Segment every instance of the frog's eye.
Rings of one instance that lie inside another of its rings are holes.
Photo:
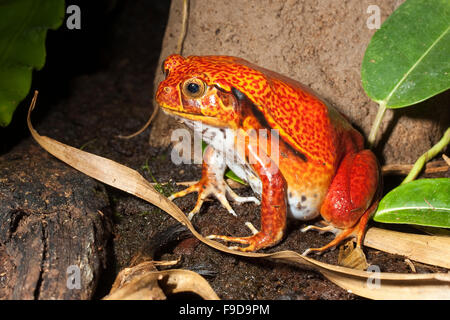
[[[182,86],[182,90],[183,94],[190,98],[198,98],[204,95],[204,94],[206,90],[206,84],[201,80],[196,78],[192,78],[185,81]]]

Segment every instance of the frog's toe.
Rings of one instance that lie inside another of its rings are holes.
[[[317,254],[321,254],[325,251],[329,249],[334,249],[340,243],[345,239],[349,237],[356,236],[352,233],[354,233],[354,228],[342,229],[335,228],[332,230],[326,230],[335,233],[336,235],[334,239],[324,246],[319,248],[310,248],[304,251],[302,255],[305,256],[314,251]],[[317,227],[318,228],[313,228],[315,229],[319,228]]]
[[[173,200],[180,197],[183,197],[191,193],[195,192],[199,192],[201,189],[201,187],[199,183],[196,183],[185,189],[175,193],[169,196],[168,199],[172,201]]]
[[[191,193],[196,192],[198,193],[197,201],[195,206],[188,215],[188,218],[191,220],[200,210],[205,200],[211,196],[213,196],[217,198],[225,209],[231,214],[236,217],[237,216],[227,199],[226,196],[225,182],[220,183],[218,182],[211,182],[200,180],[200,181],[189,187],[181,191],[174,193],[167,199],[172,200],[181,197],[183,197]]]
[[[202,203],[203,205],[203,200],[202,200],[199,198],[195,207],[189,212],[188,217],[189,221],[190,219],[191,221],[195,214],[197,214],[200,210]]]
[[[318,231],[320,234],[328,232],[337,233],[341,230],[339,229],[338,229],[332,226],[333,225],[329,225],[322,227],[321,227],[314,225],[309,225],[299,230],[303,233],[312,230]]]
[[[255,228],[251,222],[246,222],[245,224],[251,231],[253,235],[256,235],[259,231]]]
[[[225,209],[231,214],[235,217],[237,217],[237,215],[231,206],[227,199],[225,195],[225,193],[219,192],[220,193],[216,193],[215,196],[220,202]]]
[[[313,252],[317,255],[319,255],[323,254],[325,250],[330,248],[332,249],[336,247],[332,246],[334,247],[328,247],[327,245],[326,249],[320,248],[309,248],[305,250],[302,254],[302,256],[306,256],[311,253]]]
[[[220,235],[210,235],[206,237],[207,239],[220,240],[227,242],[232,242],[244,245],[248,246],[233,246],[227,247],[234,250],[245,252],[254,251],[268,247],[272,246],[277,243],[280,239],[273,239],[266,234],[257,231],[254,227],[250,227],[250,223],[245,223],[252,231],[257,233],[251,236],[243,237],[236,237]]]
[[[228,249],[245,252],[258,250],[257,249],[254,242],[249,239],[252,237],[235,237],[219,235],[210,235],[206,237],[207,239],[216,240],[221,240],[227,242],[232,242],[241,244],[245,245],[247,244],[248,245],[244,247],[238,246],[228,246]]]
[[[256,205],[260,205],[260,200],[253,196],[249,197],[242,197],[238,195],[227,185],[226,188],[227,193],[231,200],[235,201],[233,202],[241,203],[252,202],[256,204]]]
[[[248,242],[248,237],[235,237],[220,235],[216,235],[212,234],[214,235],[209,235],[206,237],[207,239],[216,240],[221,240],[229,242],[234,242],[242,244],[247,244]]]

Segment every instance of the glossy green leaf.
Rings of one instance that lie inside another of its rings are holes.
[[[24,99],[30,90],[32,73],[33,69],[40,69],[44,66],[45,60],[45,42],[46,34],[48,29],[55,29],[59,27],[63,20],[64,14],[64,0],[0,0],[0,125],[5,126],[9,124],[11,120],[13,112],[22,99]]]
[[[418,103],[450,88],[450,0],[407,0],[386,20],[378,31],[373,36],[367,48],[362,65],[361,74],[363,87],[369,97],[380,104],[390,108],[399,108]]]
[[[450,228],[450,178],[440,178],[436,179],[422,179],[414,181],[401,185],[390,192],[380,201],[377,211],[373,218],[376,222],[391,223],[412,224],[425,226]]]

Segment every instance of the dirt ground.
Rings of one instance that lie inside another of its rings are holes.
[[[33,123],[40,134],[113,160],[137,170],[147,179],[163,184],[166,192],[181,190],[173,181],[191,181],[200,178],[200,167],[196,165],[175,165],[170,160],[171,147],[150,148],[148,131],[130,140],[119,140],[116,135],[132,133],[141,127],[151,114],[155,75],[160,73],[159,59],[164,33],[169,13],[169,1],[117,1],[115,6],[108,6],[106,1],[79,1],[86,18],[81,31],[71,31],[63,28],[48,35],[48,61],[45,69],[35,75],[32,88],[41,90],[38,104],[33,116]],[[181,259],[177,267],[196,271],[207,279],[221,299],[279,299],[294,300],[329,299],[352,300],[361,298],[333,284],[315,271],[267,261],[233,256],[218,252],[185,233],[182,237],[175,237],[170,244],[156,250],[155,260]],[[131,257],[146,243],[162,232],[171,232],[178,223],[167,214],[140,199],[106,186],[105,191],[109,204],[104,213],[114,223],[108,249],[108,260],[93,298],[100,298],[106,294],[118,272],[129,264]],[[234,218],[216,201],[209,201],[193,220],[195,227],[205,235],[213,233],[249,234],[243,222],[251,221],[258,226],[259,208],[251,203],[233,207],[239,218]],[[25,126],[25,114],[29,98],[19,108],[10,127],[0,130],[3,138],[0,151],[2,156],[21,150],[35,148],[36,143],[31,139]],[[293,221],[289,226],[285,241],[268,251],[288,249],[303,252],[306,248],[324,245],[333,238],[329,235],[320,235],[314,232],[302,233],[298,230],[307,224]],[[412,272],[402,257],[366,248],[368,262],[380,266],[382,272]],[[185,212],[189,212],[195,204],[196,194],[174,201]],[[337,260],[337,250],[327,252],[316,259],[335,264]],[[416,263],[417,272],[438,272],[447,270]],[[385,181],[385,192],[401,180],[387,177]],[[237,190],[238,194],[252,194],[249,188]],[[48,161],[42,150],[43,161]]]

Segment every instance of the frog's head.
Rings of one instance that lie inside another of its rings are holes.
[[[233,81],[230,77],[238,78],[243,66],[239,64],[237,58],[225,56],[193,56],[185,58],[179,55],[171,55],[163,62],[163,69],[167,78],[160,83],[156,93],[156,100],[165,112],[183,118],[196,121],[200,121],[206,124],[218,127],[228,127],[237,128],[243,113],[243,105],[242,100],[246,98],[242,92],[232,85]]]

